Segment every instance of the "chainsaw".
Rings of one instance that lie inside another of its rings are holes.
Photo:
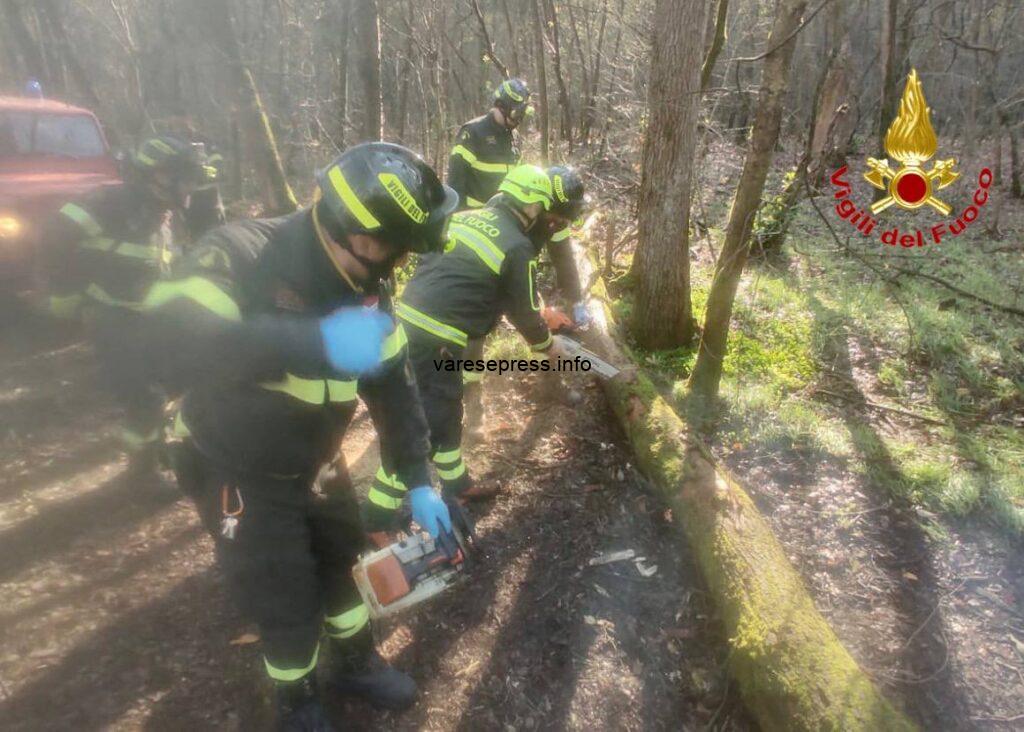
[[[391,616],[421,603],[439,594],[462,579],[470,563],[469,556],[473,538],[473,527],[463,508],[456,501],[448,501],[453,523],[451,532],[441,531],[437,539],[425,533],[411,533],[383,549],[361,556],[352,571],[355,583],[372,617],[379,618]]]
[[[598,355],[582,346],[579,342],[565,336],[561,336],[563,344],[565,345],[568,355],[573,358],[578,357],[582,360],[589,361],[593,370],[599,375],[604,378],[609,379],[613,378],[619,374],[620,370],[607,361],[603,360]]]

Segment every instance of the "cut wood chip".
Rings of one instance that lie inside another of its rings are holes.
[[[245,633],[230,641],[230,645],[247,645],[255,643],[260,640],[260,635],[253,633]]]
[[[635,550],[624,550],[608,552],[600,554],[589,561],[590,566],[595,566],[608,564],[613,562],[624,561],[634,559],[636,555]]]

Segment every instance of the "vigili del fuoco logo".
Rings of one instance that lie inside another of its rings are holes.
[[[899,113],[887,130],[885,144],[886,154],[899,164],[894,170],[888,158],[867,160],[868,171],[863,176],[871,185],[888,193],[865,209],[857,205],[850,196],[851,186],[845,177],[849,167],[844,166],[833,173],[831,179],[837,201],[835,212],[864,236],[877,236],[883,244],[908,248],[940,243],[948,235],[958,237],[978,218],[980,210],[987,203],[993,175],[987,166],[980,171],[972,200],[953,220],[940,221],[926,230],[901,231],[898,227],[874,232],[879,222],[872,217],[894,205],[909,211],[929,206],[946,218],[954,209],[936,194],[960,178],[955,157],[939,160],[926,170],[926,164],[937,153],[938,141],[930,120],[930,114],[916,70],[911,70],[900,104]]]

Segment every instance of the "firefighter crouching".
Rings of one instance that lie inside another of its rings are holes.
[[[170,137],[155,137],[143,142],[128,162],[124,185],[96,190],[77,200],[66,203],[46,226],[44,237],[47,243],[51,312],[58,317],[81,317],[86,321],[100,366],[101,379],[124,411],[122,442],[129,456],[128,479],[142,482],[156,477],[162,432],[164,399],[160,391],[134,368],[127,333],[135,330],[145,294],[171,264],[170,217],[183,211],[192,192],[204,182],[204,159],[201,148]]]
[[[432,457],[446,496],[465,501],[480,490],[474,485],[462,455],[463,375],[459,370],[438,368],[438,363],[469,358],[465,353],[469,340],[486,336],[505,314],[534,351],[552,359],[566,355],[560,336],[553,336],[541,314],[542,304],[536,288],[536,256],[551,236],[579,216],[583,203],[582,184],[574,173],[560,168],[553,178],[537,166],[525,165],[513,169],[500,185],[499,192],[484,208],[457,213],[452,219],[444,252],[423,257],[395,309],[408,334],[410,357],[430,429]],[[367,515],[371,530],[384,531],[394,528],[394,516],[406,484],[382,451],[382,463],[368,497],[374,512]]]
[[[181,418],[201,463],[201,511],[220,518],[219,556],[235,597],[260,627],[266,671],[276,685],[282,728],[329,730],[315,676],[324,634],[329,645],[331,690],[360,696],[381,707],[401,710],[414,702],[416,689],[412,677],[386,666],[375,651],[366,608],[354,585],[350,571],[365,542],[361,520],[351,490],[312,491],[318,473],[332,458],[361,397],[365,401],[398,479],[407,487],[414,521],[433,534],[452,528],[447,507],[429,483],[427,425],[407,363],[406,329],[392,321],[385,283],[395,265],[410,251],[425,253],[439,248],[457,197],[419,156],[396,144],[368,143],[348,150],[317,175],[318,200],[312,207],[278,218],[230,223],[208,234],[150,291],[145,304],[150,323],[140,339],[162,384],[183,395]]]

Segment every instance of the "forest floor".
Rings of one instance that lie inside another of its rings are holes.
[[[1021,729],[1024,724],[1024,333],[1024,320],[957,296],[933,282],[888,271],[893,280],[886,286],[863,260],[883,271],[893,263],[935,274],[964,289],[1010,306],[1024,307],[1024,204],[1001,193],[1000,240],[983,230],[996,212],[991,204],[964,236],[922,249],[894,249],[858,235],[836,215],[828,180],[816,204],[841,239],[838,244],[812,205],[802,202],[782,256],[749,264],[737,298],[722,388],[722,415],[711,447],[759,505],[806,581],[818,606],[863,668],[926,729]],[[694,214],[704,235],[694,239],[693,297],[697,320],[701,321],[729,204],[743,158],[729,145],[716,143],[708,153]],[[681,409],[685,409],[685,379],[696,355],[694,348],[646,356],[646,362]],[[891,211],[879,218],[882,228],[925,229],[941,217],[928,212]],[[964,178],[947,198],[965,201],[974,189],[979,163],[963,161]],[[871,192],[860,178],[861,161],[849,162],[855,201],[871,202]]]
[[[583,404],[568,406],[563,385],[529,378],[489,380],[485,404],[493,427],[485,443],[468,450],[470,464],[482,478],[502,484],[501,496],[476,510],[480,563],[469,579],[420,611],[376,628],[384,654],[416,677],[423,693],[417,707],[402,715],[379,713],[358,702],[338,702],[330,708],[345,729],[453,730],[612,729],[752,729],[725,674],[725,643],[688,551],[659,505],[647,495],[618,439],[598,388],[581,386]],[[99,388],[92,354],[76,333],[34,318],[16,303],[4,302],[0,361],[0,729],[11,730],[69,729],[246,730],[270,728],[272,717],[271,691],[262,671],[255,630],[234,611],[193,508],[173,489],[146,493],[127,483],[113,438],[118,416]],[[377,464],[371,426],[360,414],[344,445],[353,476],[364,489]],[[631,549],[657,572],[646,578],[631,560],[591,566],[590,560],[606,552]]]

